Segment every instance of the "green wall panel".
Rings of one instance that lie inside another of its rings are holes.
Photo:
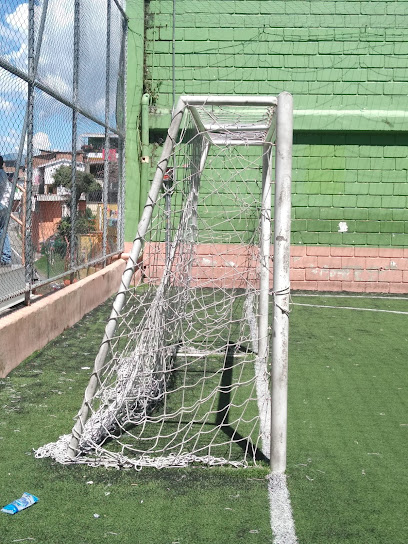
[[[407,106],[408,80],[407,53],[408,1],[358,1],[246,0],[226,1],[176,0],[174,44],[173,41],[173,0],[153,0],[147,2],[149,13],[145,47],[149,84],[154,92],[155,112],[151,117],[152,130],[163,136],[169,120],[173,94],[277,94],[284,90],[294,93],[295,127],[293,157],[293,243],[319,244],[403,246],[407,242],[408,222],[407,204],[408,138],[408,121]],[[209,200],[209,217],[217,215],[217,200]],[[173,78],[173,44],[175,63],[175,82]],[[234,190],[240,195],[239,183]]]

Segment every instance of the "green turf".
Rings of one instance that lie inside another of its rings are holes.
[[[65,267],[66,263],[65,258],[62,258],[58,255],[55,256],[52,261],[46,255],[42,255],[35,263],[35,267],[42,277],[49,278],[59,275],[66,271]]]
[[[35,460],[31,450],[68,432],[90,374],[83,366],[92,366],[109,310],[109,303],[95,311],[32,357],[0,382],[0,455],[2,462],[0,501],[5,504],[28,491],[40,497],[38,504],[14,516],[0,515],[1,542],[8,543],[30,538],[27,542],[80,544],[118,541],[126,543],[196,543],[271,542],[265,468],[259,467],[242,470],[201,468],[130,471],[73,466],[64,467],[48,460]],[[325,308],[313,308],[293,305],[291,316],[289,398],[288,478],[299,544],[400,544],[408,542],[406,489],[408,430],[406,353],[408,340],[406,315]],[[408,300],[293,297],[293,303],[321,304],[408,311]]]
[[[408,510],[406,497],[408,480],[408,384],[407,361],[408,336],[407,315],[401,315],[341,309],[327,309],[293,306],[291,317],[289,400],[288,478],[298,538],[301,544],[353,543],[376,544],[406,544],[408,540]],[[408,311],[408,300],[349,298],[328,298],[294,297],[293,302],[298,303],[385,309],[396,311]]]
[[[109,303],[95,311],[17,368],[7,378],[0,381],[0,404],[3,409],[0,419],[0,455],[2,462],[0,501],[4,504],[19,497],[25,490],[39,496],[39,503],[14,516],[0,515],[1,544],[31,538],[27,542],[46,544],[62,543],[77,544],[108,542],[155,544],[188,543],[211,543],[231,544],[237,542],[262,544],[271,542],[266,479],[267,470],[261,467],[238,470],[223,468],[210,469],[206,468],[129,471],[79,466],[61,466],[47,459],[34,459],[32,449],[55,439],[61,434],[68,432],[74,415],[78,410],[90,370],[80,368],[92,365],[110,307]]]

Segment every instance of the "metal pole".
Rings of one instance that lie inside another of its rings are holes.
[[[33,264],[32,243],[32,192],[33,170],[33,132],[34,96],[35,88],[33,83],[34,79],[35,59],[35,49],[34,14],[35,0],[29,0],[28,43],[28,71],[30,78],[28,85],[27,114],[27,171],[26,194],[26,229],[24,253],[25,264],[26,304],[29,304],[32,279]],[[16,165],[17,169],[20,165]],[[12,193],[11,198],[14,198]]]
[[[141,169],[140,197],[139,206],[139,218],[141,217],[143,210],[142,199],[148,191],[148,184],[149,164],[150,160],[149,155],[149,107],[150,95],[146,93],[142,96],[141,107],[141,142],[142,146]]]
[[[28,122],[28,114],[29,104],[27,101],[27,105],[20,138],[19,149],[17,154],[15,171],[13,175],[11,191],[11,196],[8,207],[8,211],[2,234],[0,238],[0,256],[2,253],[5,239],[8,227],[13,204],[14,200],[14,196],[18,180],[19,170],[22,159],[26,138]],[[39,25],[37,42],[32,73],[27,74],[25,80],[34,83],[36,76],[39,58],[41,50],[43,36],[48,6],[48,0],[44,0],[42,7],[41,19]],[[24,203],[23,206],[24,219],[26,214],[26,203]],[[23,248],[25,248],[25,233],[23,232],[24,241],[23,244]],[[23,264],[25,264],[25,257],[23,254]],[[26,229],[23,226],[23,231]]]
[[[258,319],[257,336],[256,383],[258,403],[260,414],[260,433],[262,441],[262,450],[268,457],[270,448],[270,420],[269,383],[269,371],[268,367],[269,357],[269,312],[270,290],[270,256],[271,234],[271,192],[272,176],[271,171],[272,163],[271,143],[263,145],[262,165],[262,192],[260,224],[260,274]]]
[[[272,357],[271,420],[271,447],[270,464],[272,472],[283,473],[286,469],[287,425],[288,352],[290,277],[290,232],[291,210],[291,181],[293,126],[293,97],[288,93],[284,92],[278,96],[276,138],[275,178],[275,190],[274,255],[273,278],[274,310]]]
[[[124,247],[124,216],[125,188],[125,146],[122,137],[118,137],[118,202],[117,233],[117,251],[123,251]]]
[[[71,224],[70,251],[70,269],[74,268],[77,261],[76,254],[77,250],[76,229],[77,205],[77,189],[76,185],[77,165],[76,155],[77,139],[77,132],[78,112],[76,108],[78,104],[79,68],[79,51],[80,29],[80,0],[75,0],[74,9],[74,40],[73,63],[73,95],[72,99],[73,103],[72,116],[72,138],[71,149],[72,153],[71,162],[71,204],[70,208]],[[71,273],[71,281],[73,281],[73,273]]]
[[[271,146],[266,144],[263,148],[262,193],[262,199],[260,229],[260,287],[259,304],[258,327],[258,359],[266,365],[268,354],[269,300],[270,262],[271,224]]]
[[[166,221],[165,244],[165,255],[166,263],[169,263],[171,243],[172,240],[171,235],[171,206],[172,186],[176,183],[177,167],[175,162],[176,158],[174,156],[172,176],[169,176],[168,182],[165,185],[165,213]],[[174,111],[176,104],[176,96],[175,87],[176,83],[175,74],[175,52],[176,36],[176,0],[173,0],[172,25],[172,115],[174,115]]]
[[[210,147],[210,141],[204,139],[200,142],[198,150],[201,154],[199,158],[199,167],[197,171],[192,175],[191,186],[192,195],[191,218],[190,224],[191,228],[191,243],[196,243],[198,234],[198,211],[197,206],[200,186],[201,176],[206,164],[207,159]],[[195,168],[197,163],[195,159],[194,164]]]
[[[127,32],[128,28],[127,19],[123,19],[122,24],[121,47],[119,61],[119,73],[116,98],[116,124],[119,128],[121,135],[118,136],[118,214],[117,231],[118,241],[117,250],[123,250],[124,246],[124,228],[125,206],[125,177],[126,167],[125,144],[126,114],[126,70],[127,48]]]
[[[126,267],[121,280],[121,285],[116,296],[100,348],[95,360],[93,372],[85,392],[83,402],[75,425],[72,431],[71,439],[68,448],[68,456],[72,458],[76,457],[79,442],[86,422],[89,416],[90,404],[99,384],[99,375],[104,365],[105,359],[110,348],[110,343],[116,329],[118,317],[126,300],[126,292],[131,282],[144,241],[144,237],[148,229],[154,208],[158,199],[169,159],[174,147],[184,110],[187,105],[180,99],[176,108],[156,171],[139,224],[138,229]]]
[[[175,69],[175,60],[176,28],[176,0],[173,0],[172,29],[172,114],[174,113],[174,109],[176,104],[175,98],[176,94],[175,89],[176,82]]]
[[[105,127],[105,137],[104,148],[105,152],[104,163],[103,201],[103,230],[102,251],[104,262],[104,266],[106,266],[107,240],[108,216],[107,218],[108,208],[109,170],[110,138],[108,129]],[[105,89],[105,125],[109,126],[110,102],[110,63],[111,31],[111,0],[107,0],[107,15],[106,56]]]

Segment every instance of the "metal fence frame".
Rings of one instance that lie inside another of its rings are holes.
[[[124,239],[124,195],[125,173],[126,87],[126,64],[128,19],[118,0],[106,0],[106,26],[107,30],[105,60],[105,105],[104,120],[98,119],[92,112],[81,106],[78,97],[80,50],[81,16],[82,0],[73,0],[74,20],[72,71],[73,71],[72,90],[72,98],[69,100],[37,77],[37,73],[49,5],[49,0],[42,0],[40,21],[35,22],[35,9],[39,9],[34,0],[28,0],[28,64],[26,72],[10,62],[5,55],[0,55],[0,69],[5,70],[27,84],[27,94],[26,109],[20,137],[15,169],[11,183],[11,196],[9,200],[7,217],[0,239],[0,255],[2,252],[12,212],[20,167],[26,146],[25,162],[26,166],[26,177],[23,232],[24,246],[22,250],[24,267],[25,287],[4,294],[0,292],[0,303],[25,293],[26,304],[29,302],[33,289],[68,276],[73,280],[75,273],[84,268],[96,265],[105,266],[109,258],[117,254],[123,249]],[[33,257],[32,221],[33,179],[33,147],[35,96],[36,88],[72,110],[71,175],[71,203],[70,210],[71,224],[69,269],[53,277],[36,281]],[[104,133],[104,171],[102,197],[103,213],[102,246],[102,254],[96,258],[79,264],[76,257],[77,235],[75,231],[76,207],[76,185],[77,163],[76,157],[78,136],[78,119],[79,115],[99,126]],[[117,248],[113,253],[108,251],[107,239],[108,211],[109,157],[111,135],[116,135],[118,139],[118,197]],[[121,24],[120,51],[117,74],[123,78],[122,88],[117,91],[116,101],[121,111],[116,117],[116,126],[110,120],[111,97],[110,92],[111,62],[111,25],[113,9],[118,11]]]

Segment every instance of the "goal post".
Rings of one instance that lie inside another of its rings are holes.
[[[260,459],[269,460],[272,472],[285,472],[286,466],[290,220],[291,211],[292,95],[282,92],[278,97],[260,96],[182,96],[177,103],[127,263],[72,433],[36,451],[37,457],[51,456],[61,462],[127,466],[183,466],[193,464],[245,466]],[[273,237],[273,275],[271,269]]]
[[[271,386],[271,446],[270,465],[273,472],[284,472],[286,468],[287,424],[288,359],[289,327],[290,266],[291,197],[292,159],[293,129],[293,100],[291,94],[283,93],[278,97],[276,146],[275,183],[275,201],[273,291],[274,302],[273,307],[273,340],[272,345]]]

